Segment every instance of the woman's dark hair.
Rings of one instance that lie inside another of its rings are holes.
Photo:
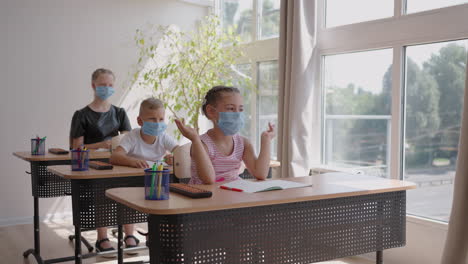
[[[212,105],[216,105],[217,101],[221,98],[223,92],[224,93],[236,93],[240,94],[240,92],[238,88],[226,86],[214,86],[209,90],[205,96],[202,106],[202,110],[206,117],[206,107],[208,104]]]

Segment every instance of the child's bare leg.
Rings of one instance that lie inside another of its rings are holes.
[[[126,224],[128,225],[123,225],[124,233],[125,231],[126,236],[132,235],[133,237],[134,233],[134,224]],[[133,246],[137,245],[137,244],[134,238],[130,237],[130,238],[125,239],[124,243],[125,242],[127,246]]]
[[[99,227],[101,228],[97,228],[97,240],[99,241],[103,239],[107,238],[107,228],[105,227]],[[109,248],[113,247],[112,246],[110,242],[111,241],[102,241],[104,242],[100,243],[100,247],[104,249]]]

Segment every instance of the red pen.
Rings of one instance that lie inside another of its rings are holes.
[[[235,188],[231,188],[221,185],[220,188],[222,189],[235,191],[239,192],[243,192],[243,190],[241,189]]]

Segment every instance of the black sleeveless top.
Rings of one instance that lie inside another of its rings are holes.
[[[131,131],[131,126],[128,118],[125,109],[112,105],[108,112],[96,112],[87,106],[75,112],[72,119],[70,133],[70,138],[77,138],[83,136],[84,138],[84,144],[91,144],[111,139],[112,137],[117,136],[119,131]]]

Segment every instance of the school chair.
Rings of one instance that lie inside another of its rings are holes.
[[[173,153],[173,162],[174,180],[175,182],[188,183],[191,177],[191,157],[190,155],[191,143],[187,143],[175,149]]]

